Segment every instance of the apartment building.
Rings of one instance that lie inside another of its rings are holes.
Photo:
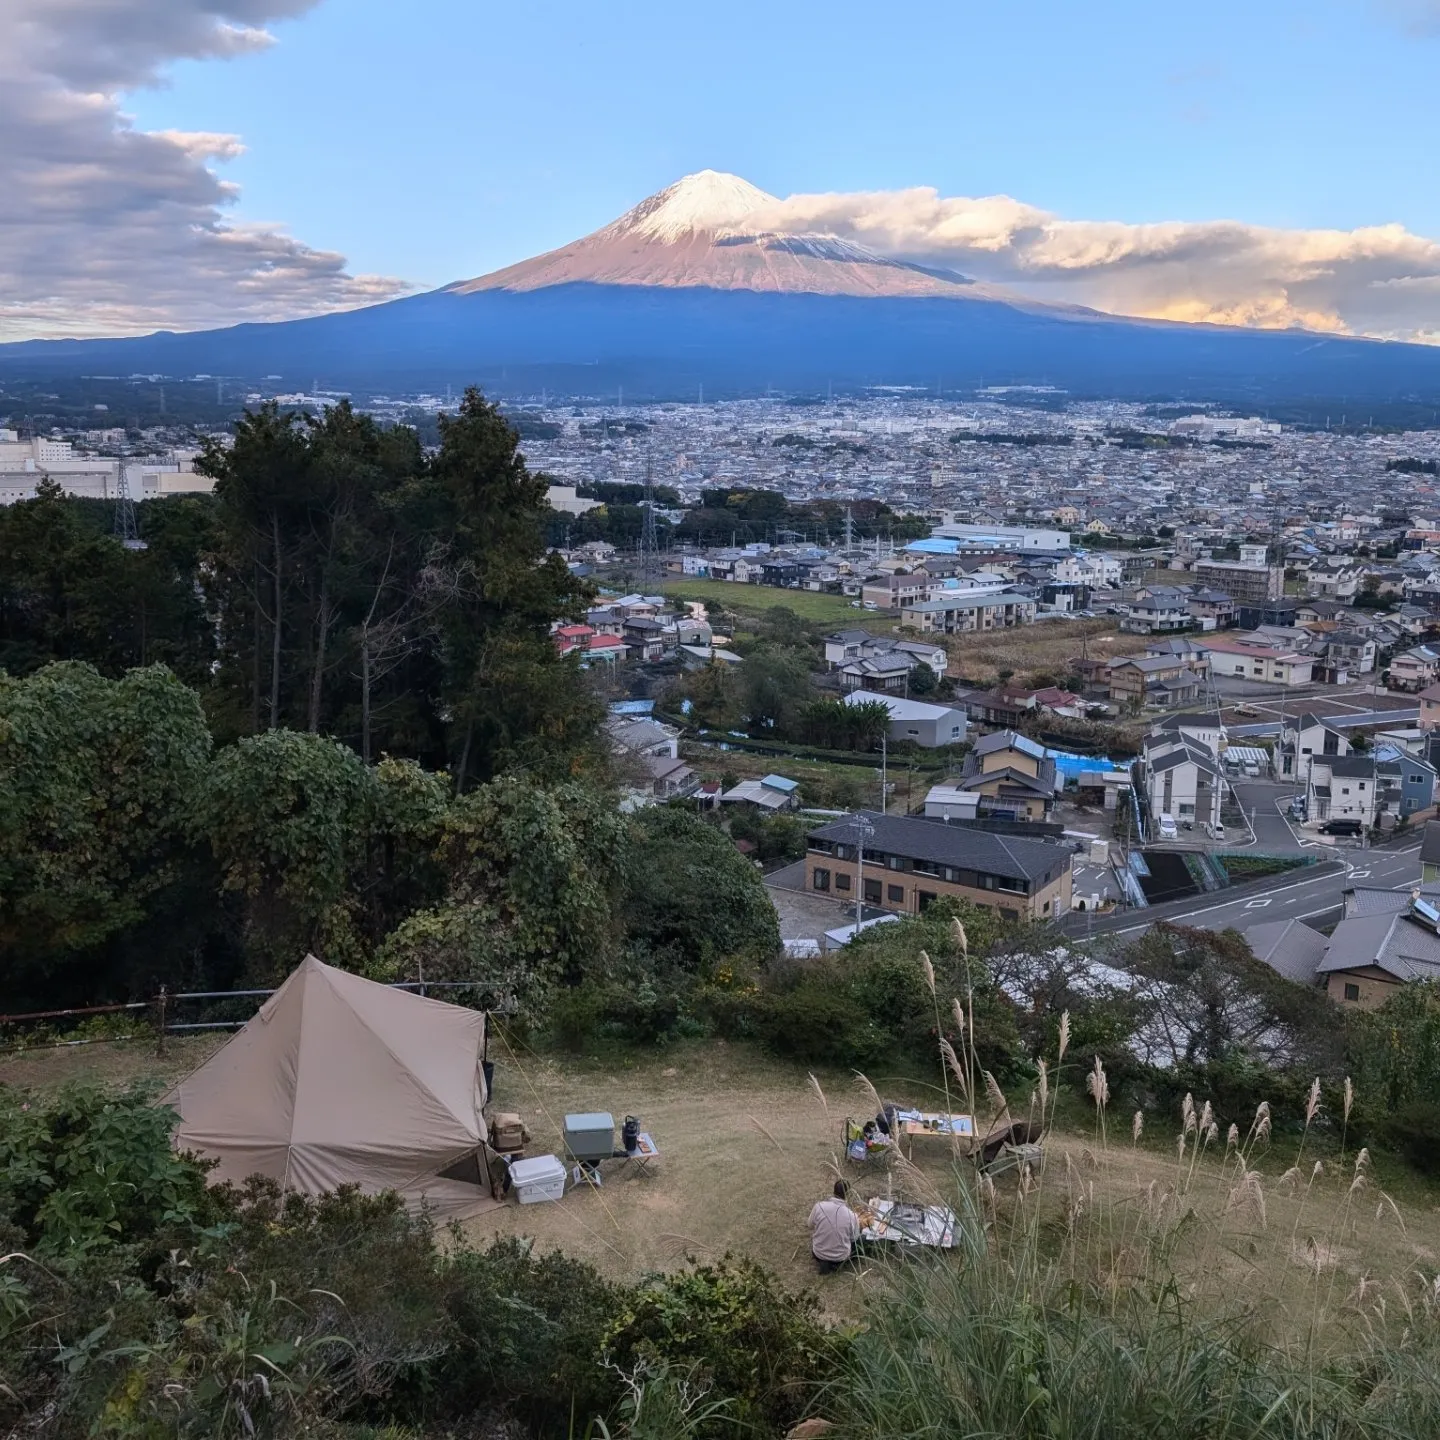
[[[1284,567],[1279,565],[1251,564],[1235,561],[1200,560],[1196,563],[1194,572],[1197,582],[1204,587],[1226,591],[1237,603],[1254,603],[1281,599],[1284,594]]]
[[[942,592],[931,599],[919,601],[901,609],[902,623],[924,633],[956,634],[1028,625],[1034,622],[1037,606],[1034,598],[1011,592],[968,594],[964,593],[946,594]]]
[[[900,817],[864,812],[809,831],[805,884],[811,892],[853,901],[857,882],[861,885],[864,903],[900,913],[920,914],[939,897],[951,896],[998,910],[1004,919],[1038,921],[1060,917],[1071,909],[1071,851],[1053,842],[996,834],[927,817]],[[863,865],[856,850],[863,843]]]

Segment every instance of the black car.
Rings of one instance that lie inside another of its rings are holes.
[[[1339,819],[1327,821],[1320,826],[1321,833],[1332,836],[1341,836],[1358,837],[1362,835],[1364,827],[1362,822],[1358,820]]]

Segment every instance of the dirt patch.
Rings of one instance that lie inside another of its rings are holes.
[[[1012,684],[1033,685],[1043,679],[1062,684],[1072,660],[1084,653],[1094,661],[1144,652],[1148,637],[1122,633],[1113,620],[1050,621],[1024,627],[943,638],[951,659],[948,674],[972,683],[994,684],[1002,670],[1013,672]]]

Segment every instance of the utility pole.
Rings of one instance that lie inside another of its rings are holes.
[[[654,496],[651,449],[647,446],[646,467],[643,506],[640,564],[641,585],[643,590],[654,587],[656,579],[655,571],[657,559],[657,540],[654,509]]]
[[[865,841],[873,835],[874,831],[873,827],[862,812],[857,812],[854,820],[856,835],[856,880],[855,923],[857,935],[863,920],[864,852]]]
[[[881,798],[880,810],[882,814],[888,813],[888,737],[882,734]]]

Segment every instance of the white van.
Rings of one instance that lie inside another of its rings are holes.
[[[1207,823],[1206,830],[1209,836],[1214,840],[1223,842],[1226,838],[1226,832],[1223,823],[1216,822],[1212,824]]]
[[[1174,817],[1167,813],[1162,813],[1159,818],[1158,838],[1162,840],[1173,840],[1178,838],[1178,829]]]

